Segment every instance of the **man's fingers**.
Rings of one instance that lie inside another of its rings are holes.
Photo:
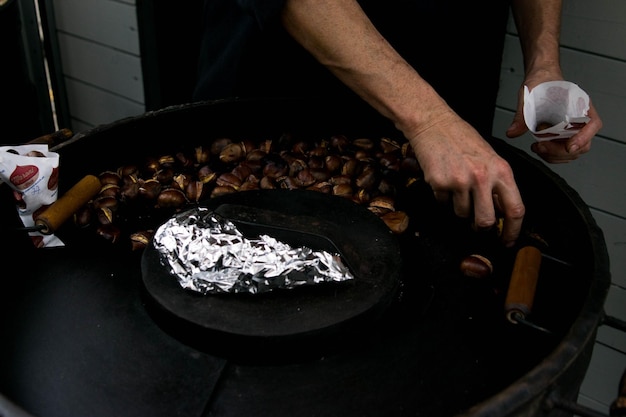
[[[474,212],[474,223],[476,228],[480,230],[490,228],[496,221],[495,208],[496,203],[494,200],[491,187],[481,187],[475,191],[473,196]]]
[[[441,190],[433,190],[433,194],[436,200],[437,201],[441,203],[447,203],[450,199],[450,193],[449,191]]]
[[[452,193],[452,198],[454,207],[454,211],[457,216],[464,218],[470,217],[472,212],[472,200],[471,195],[469,191],[456,191]]]
[[[578,144],[574,152],[572,153],[571,140],[556,140],[552,141],[535,142],[531,146],[531,150],[534,152],[544,160],[549,163],[567,163],[575,160],[590,150],[591,146],[591,142],[584,142],[582,146]]]
[[[505,246],[509,247],[514,245],[521,231],[525,212],[525,207],[518,189],[515,187],[501,187],[494,196],[494,203],[499,207],[503,217],[503,225],[501,238]]]

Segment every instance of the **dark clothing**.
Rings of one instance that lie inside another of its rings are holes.
[[[499,80],[501,58],[509,5],[508,1],[484,2],[469,2],[462,0],[364,0],[359,2],[376,27],[394,47],[438,92],[459,114],[471,123],[484,135],[490,134]],[[203,41],[199,65],[199,76],[194,98],[198,100],[239,97],[331,97],[335,99],[355,100],[359,99],[288,35],[281,25],[279,16],[285,0],[207,0],[205,4]]]

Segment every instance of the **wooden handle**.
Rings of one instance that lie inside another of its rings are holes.
[[[101,184],[99,178],[93,175],[87,175],[76,184],[35,219],[35,224],[39,227],[42,234],[51,234],[81,207],[94,197],[101,190]]]
[[[70,129],[64,128],[55,132],[38,137],[29,141],[28,144],[48,144],[49,146],[53,146],[60,142],[62,142],[72,137],[73,133]]]
[[[529,314],[532,309],[539,273],[541,262],[541,252],[537,247],[531,246],[524,246],[517,253],[505,302],[505,309],[508,320],[517,324],[516,316],[524,318]]]

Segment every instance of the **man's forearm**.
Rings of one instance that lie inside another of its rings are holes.
[[[559,68],[559,49],[561,14],[562,0],[513,0],[512,8],[522,47],[526,71],[538,71],[542,70],[553,71]]]
[[[410,132],[415,133],[436,121],[437,110],[447,106],[427,82],[422,79],[417,73],[391,46],[375,28],[355,0],[287,0],[283,15],[283,23],[288,32],[323,65],[382,114],[391,119],[405,134]]]

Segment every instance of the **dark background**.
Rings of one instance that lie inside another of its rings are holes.
[[[158,0],[137,0],[137,15],[141,49],[146,111],[150,111],[172,105],[190,102],[196,78],[196,69],[198,52],[200,47],[200,32],[203,0],[187,0],[183,2],[176,2],[174,7],[172,1]]]
[[[23,142],[54,130],[52,114],[43,64],[43,51],[42,46],[39,42],[33,4],[27,1],[21,2],[10,0],[0,6],[0,79],[1,86],[0,91],[0,143],[6,144]]]
[[[58,126],[68,126],[69,113],[66,104],[67,99],[64,87],[59,53],[55,37],[53,2],[49,0],[9,0],[3,4],[0,0],[0,120],[0,144],[24,143],[40,136],[54,132]],[[171,2],[163,0],[137,0],[137,17],[139,30],[146,111],[156,110],[171,105],[190,102],[196,76],[197,58],[200,42],[201,13],[203,0],[191,0],[176,3],[175,8]],[[39,35],[36,6],[40,8],[43,39]],[[46,60],[50,77],[46,76]]]

